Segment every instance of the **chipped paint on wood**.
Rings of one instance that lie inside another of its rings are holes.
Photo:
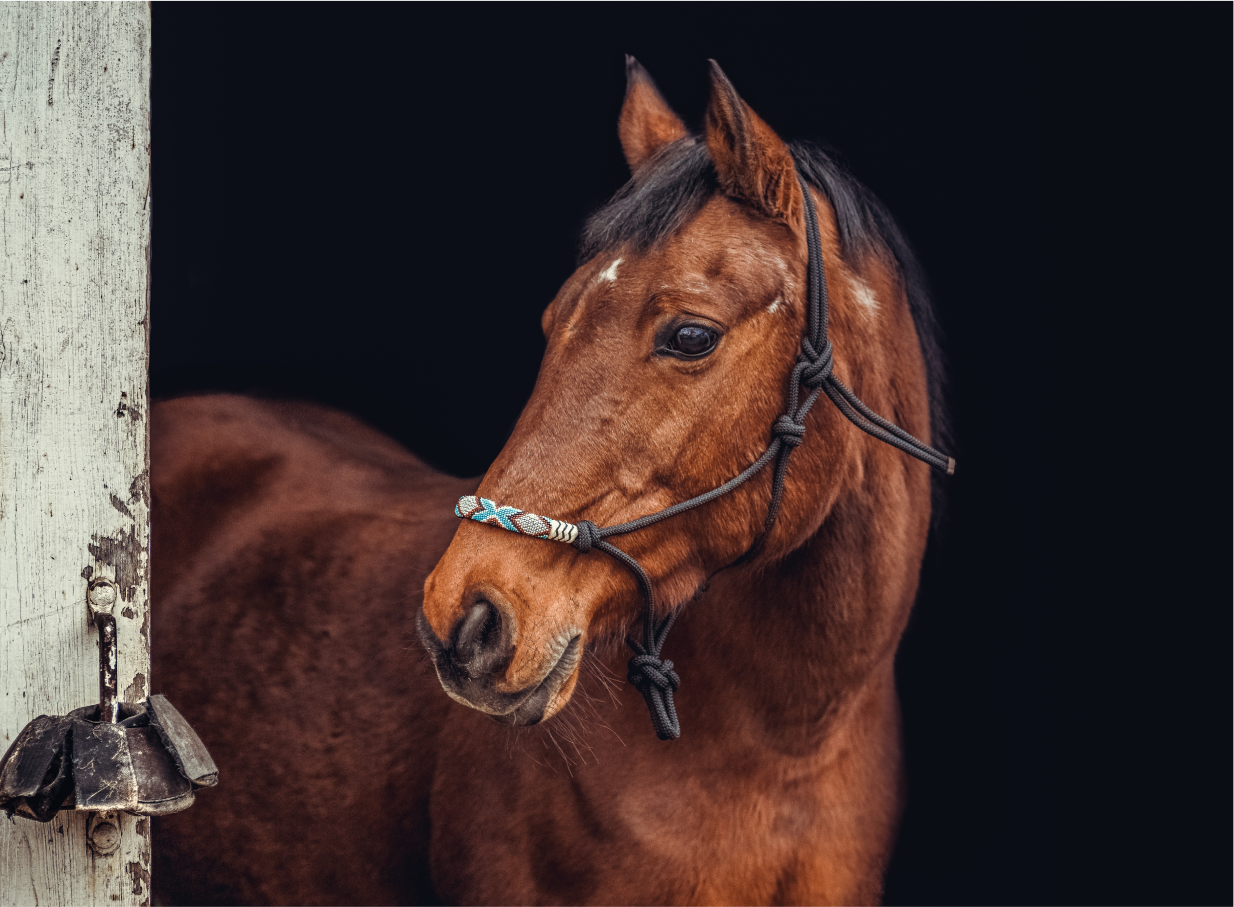
[[[87,548],[95,562],[111,568],[110,574],[119,588],[121,597],[125,602],[131,602],[137,589],[147,583],[147,549],[138,533],[135,518],[129,513],[129,519],[134,521],[128,527],[127,534],[122,530],[113,537],[94,535]]]
[[[98,639],[84,602],[88,579],[111,578],[120,586],[117,680],[121,689],[144,697],[149,691],[148,513],[149,486],[147,389],[150,215],[150,11],[147,3],[0,4],[0,116],[4,127],[0,155],[0,487],[0,750],[6,749],[24,726],[39,714],[60,715],[98,700]],[[23,819],[0,821],[0,904],[125,904],[150,904],[150,823],[122,813],[90,846],[86,812],[62,812],[46,825]]]
[[[148,692],[145,685],[145,673],[138,672],[134,679],[126,688],[123,695],[123,701],[128,702],[139,702],[144,701],[147,697]]]

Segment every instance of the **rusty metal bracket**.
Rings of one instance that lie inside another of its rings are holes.
[[[89,581],[86,597],[89,613],[99,633],[99,702],[60,716],[38,716],[23,729],[0,761],[0,808],[7,813],[47,823],[60,809],[127,812],[140,815],[165,815],[185,809],[195,801],[195,789],[217,785],[218,769],[196,733],[165,697],[155,694],[145,702],[127,703],[118,700],[118,646],[114,608],[120,596],[116,584],[105,577]]]
[[[119,594],[116,584],[109,579],[101,577],[89,580],[87,591],[87,607],[99,633],[99,689],[100,721],[115,724],[118,719],[118,648],[116,623],[113,611]]]

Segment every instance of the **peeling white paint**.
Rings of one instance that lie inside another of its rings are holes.
[[[4,244],[0,272],[0,628],[0,751],[37,715],[62,715],[99,699],[98,635],[86,614],[87,578],[106,577],[119,582],[122,600],[115,605],[119,649],[116,667],[118,690],[144,699],[150,678],[148,555],[149,484],[148,317],[151,218],[150,109],[151,11],[146,3],[75,4],[8,4],[0,10],[0,63],[5,77],[0,107],[6,192],[0,215]],[[67,809],[47,824],[0,817],[0,905],[82,904],[128,907],[150,903],[150,818]],[[99,827],[104,814],[120,833],[116,849],[96,851],[88,844],[91,815]]]

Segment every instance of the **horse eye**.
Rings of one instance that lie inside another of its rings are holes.
[[[696,357],[709,353],[715,346],[718,340],[717,332],[711,329],[697,326],[685,326],[678,329],[671,344],[671,348],[685,356]]]

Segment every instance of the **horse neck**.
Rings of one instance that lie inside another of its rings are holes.
[[[665,650],[683,669],[682,713],[713,712],[718,733],[731,735],[731,721],[742,718],[759,738],[784,751],[810,753],[847,721],[862,693],[890,685],[894,653],[916,590],[919,557],[904,557],[904,543],[924,546],[925,520],[881,507],[878,493],[866,489],[841,495],[814,536],[782,560],[765,568],[737,568],[717,574],[707,594],[690,605],[677,628],[684,640],[670,641]],[[880,696],[894,709],[895,696]]]
[[[705,597],[691,604],[678,626],[691,637],[679,663],[707,677],[697,685],[704,690],[725,688],[724,701],[734,710],[743,710],[764,736],[791,747],[814,747],[851,717],[853,702],[878,700],[875,710],[896,709],[893,678],[894,655],[916,593],[929,525],[930,480],[928,467],[851,426],[824,398],[812,414],[814,430],[789,466],[787,492],[781,508],[781,523],[810,523],[806,515],[816,507],[817,530],[787,555],[761,567],[756,563],[720,571]],[[929,437],[926,379],[912,316],[891,266],[873,260],[861,273],[850,269],[834,248],[828,266],[833,299],[831,333],[853,386],[876,411],[889,414],[920,437]],[[851,298],[854,285],[884,301],[875,319]],[[823,448],[844,459],[844,469],[832,458],[818,456]]]

